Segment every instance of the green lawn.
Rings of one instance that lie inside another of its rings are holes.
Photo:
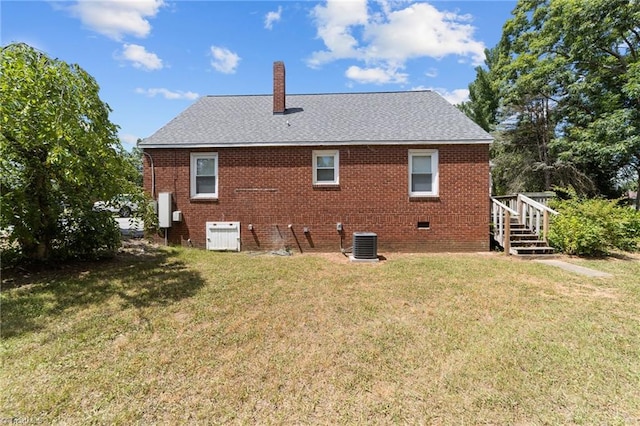
[[[545,265],[494,254],[407,255],[383,253],[388,259],[376,264],[353,264],[340,254],[279,256],[241,253],[214,253],[191,249],[134,249],[109,262],[74,265],[51,272],[3,274],[0,389],[0,422],[17,421],[71,424],[191,423],[308,424],[636,424],[640,423],[640,257],[569,261],[615,274],[613,278],[588,278]]]

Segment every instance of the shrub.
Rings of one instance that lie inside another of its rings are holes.
[[[14,267],[24,261],[24,257],[20,248],[17,244],[7,244],[5,239],[5,241],[0,242],[0,268],[2,269]]]
[[[60,222],[59,235],[52,245],[52,257],[57,260],[77,259],[82,260],[92,260],[114,256],[121,243],[121,236],[119,227],[109,212],[87,210],[89,211],[74,211],[64,215]]]
[[[635,251],[640,249],[640,213],[632,209],[619,206],[615,200],[571,198],[567,200],[555,201],[550,206],[558,211],[559,215],[553,218],[548,237],[549,243],[558,250],[567,254],[578,255],[599,255],[606,254],[615,249],[626,251]]]
[[[619,212],[618,223],[619,227],[618,234],[618,239],[615,246],[621,250],[630,251],[636,251],[640,250],[640,212],[630,207],[618,207]]]

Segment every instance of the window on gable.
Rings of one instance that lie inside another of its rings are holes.
[[[218,171],[218,153],[191,153],[190,181],[191,191],[191,198],[217,198],[218,194],[218,181],[217,177]]]
[[[313,151],[313,185],[335,185],[339,184],[339,150],[323,150],[321,151]]]
[[[413,197],[429,197],[438,196],[438,150],[409,150],[409,195]]]

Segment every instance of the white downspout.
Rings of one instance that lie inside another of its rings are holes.
[[[155,173],[153,160],[152,156],[148,153],[147,153],[143,151],[141,152],[148,157],[150,161],[151,170],[151,174],[152,184],[151,182],[152,188],[152,197],[155,201],[156,196],[155,193]]]

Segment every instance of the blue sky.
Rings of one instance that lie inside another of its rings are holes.
[[[494,47],[516,1],[482,1],[341,0],[317,1],[183,1],[154,0],[4,1],[0,4],[0,45],[23,41],[53,57],[80,65],[96,79],[101,88],[100,96],[113,110],[110,120],[120,126],[120,138],[127,149],[135,145],[136,139],[148,137],[201,96],[235,94],[270,94],[272,90],[272,63],[277,60],[285,61],[287,94],[392,91],[434,89],[455,104],[468,96],[467,86],[475,77],[474,67],[482,63],[484,47]]]

